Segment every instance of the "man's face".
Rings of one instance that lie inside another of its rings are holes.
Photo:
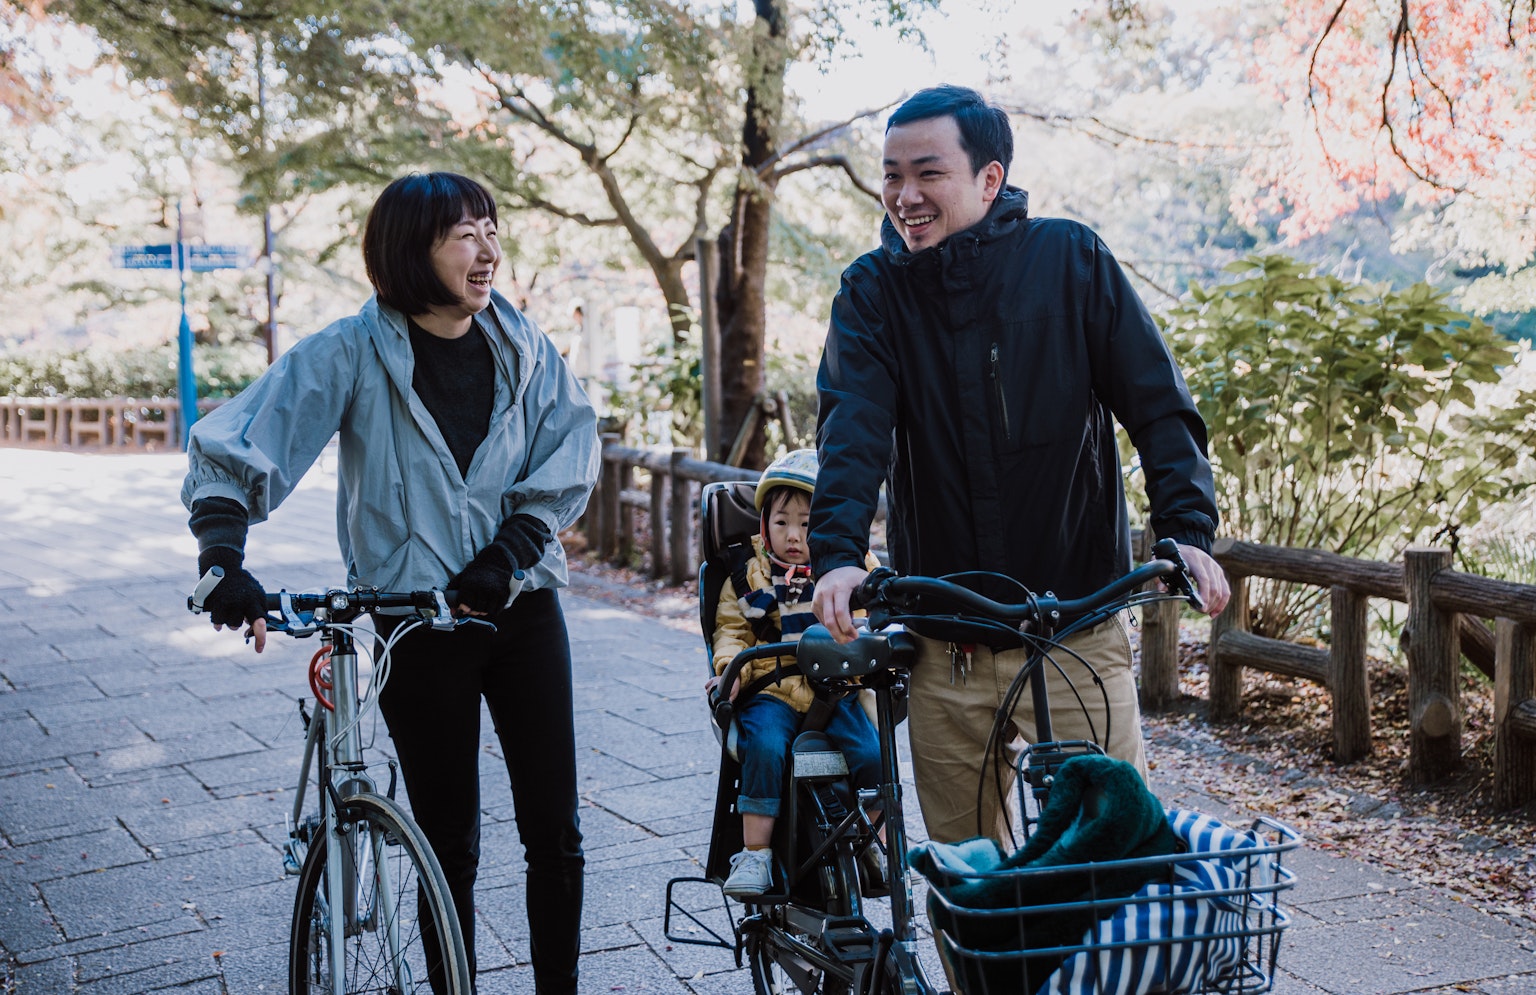
[[[1003,166],[992,161],[978,173],[972,172],[969,157],[962,147],[959,126],[952,116],[942,116],[890,127],[884,141],[882,202],[891,220],[909,250],[914,252],[936,245],[945,238],[981,222],[1002,187]]]

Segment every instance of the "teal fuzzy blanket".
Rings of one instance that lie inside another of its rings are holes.
[[[950,965],[963,992],[1033,992],[1052,973],[1064,954],[1025,955],[1021,952],[1076,945],[1097,920],[1114,913],[1114,907],[1063,909],[1062,904],[1130,897],[1164,868],[1157,867],[1095,868],[1094,863],[1174,854],[1180,847],[1164,810],[1132,765],[1103,755],[1073,757],[1059,769],[1035,831],[1024,846],[1007,856],[994,839],[979,837],[951,844],[929,842],[911,850],[908,860],[930,883],[928,910],[931,925],[961,947],[990,951],[1020,951],[1020,957],[1000,961],[965,959]]]

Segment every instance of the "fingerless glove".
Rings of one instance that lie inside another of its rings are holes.
[[[457,602],[477,612],[490,613],[503,608],[509,599],[514,571],[529,571],[541,558],[553,535],[542,520],[530,515],[518,514],[510,517],[502,525],[492,542],[479,552],[463,570],[448,582],[448,589],[458,591]]]
[[[245,508],[235,501],[225,498],[207,498],[194,503],[188,525],[199,543],[198,575],[200,579],[213,566],[222,567],[224,577],[205,599],[204,606],[213,624],[237,627],[264,617],[266,609],[265,592],[261,585],[243,566],[243,548],[248,529],[248,518]]]

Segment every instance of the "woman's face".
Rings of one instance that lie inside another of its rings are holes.
[[[490,218],[475,219],[466,216],[448,230],[432,248],[433,271],[446,287],[459,298],[465,315],[477,314],[489,305],[493,278],[502,256],[495,224]]]

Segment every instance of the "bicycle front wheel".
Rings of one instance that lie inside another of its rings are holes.
[[[290,995],[414,995],[469,995],[471,987],[467,955],[454,906],[438,862],[420,830],[394,801],[366,792],[346,800],[337,820],[347,831],[317,833],[301,870],[290,939]],[[326,867],[331,859],[340,860],[341,893],[333,895]]]

